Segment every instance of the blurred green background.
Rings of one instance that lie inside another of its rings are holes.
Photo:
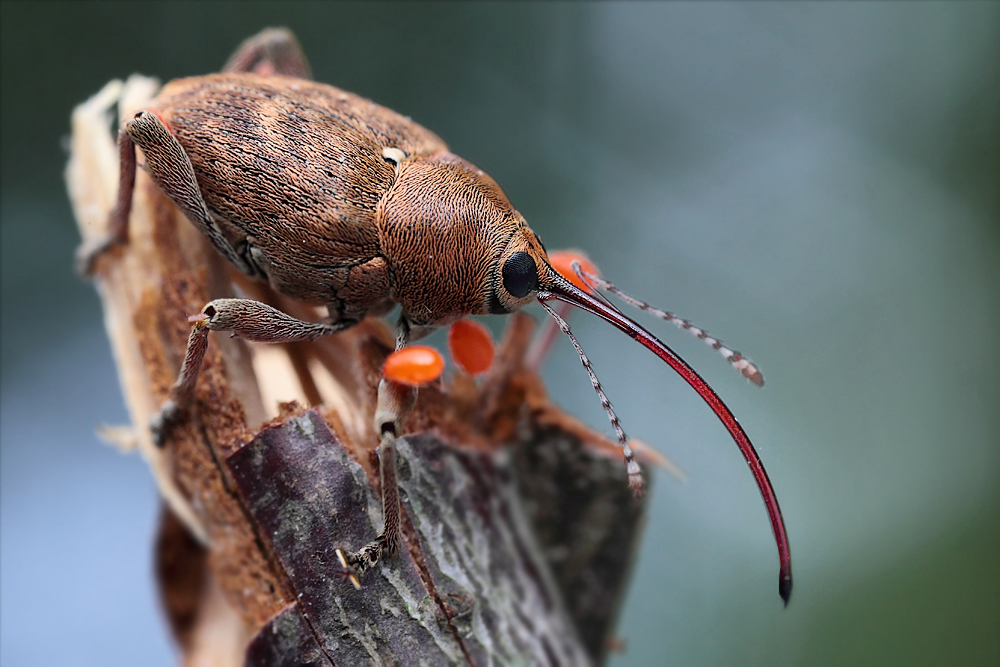
[[[217,70],[238,42],[267,25],[287,25],[298,34],[318,78],[413,116],[494,177],[550,248],[581,246],[623,288],[695,321],[762,364],[769,385],[761,392],[742,380],[716,354],[674,328],[639,317],[698,368],[733,408],[761,452],[786,514],[796,577],[791,605],[783,610],[776,591],[777,559],[764,509],[746,466],[718,420],[680,379],[610,327],[579,314],[574,324],[629,432],[674,458],[690,476],[684,485],[659,474],[644,544],[617,632],[628,644],[613,665],[995,665],[1000,663],[1000,108],[1000,3],[553,4],[2,3],[2,23],[2,450],[0,454],[0,661],[7,667],[38,665],[169,665],[175,662],[152,586],[150,545],[159,502],[140,459],[122,456],[95,440],[94,425],[126,419],[95,292],[69,270],[76,236],[62,181],[70,110],[110,79],[138,72],[167,79]],[[569,410],[607,432],[607,422],[571,348],[563,341],[545,370],[551,393]]]

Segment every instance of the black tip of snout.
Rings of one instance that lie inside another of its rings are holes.
[[[790,574],[785,574],[783,573],[779,580],[779,594],[783,601],[786,609],[790,600],[792,588],[792,580]]]

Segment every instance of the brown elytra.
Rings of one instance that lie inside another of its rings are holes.
[[[331,311],[358,320],[370,312],[383,312],[391,302],[399,303],[412,326],[445,324],[463,315],[508,312],[531,300],[529,296],[516,299],[500,287],[502,260],[517,251],[527,251],[540,267],[546,255],[525,222],[493,179],[472,164],[448,152],[445,143],[433,133],[397,113],[337,88],[298,78],[250,73],[225,73],[170,82],[152,104],[191,160],[204,201],[233,247],[249,262],[256,277],[268,280],[279,293],[312,303],[330,305]]]

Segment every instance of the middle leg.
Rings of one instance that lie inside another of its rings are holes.
[[[209,302],[199,315],[189,318],[193,325],[179,376],[170,391],[170,396],[150,422],[154,442],[158,447],[163,445],[169,428],[179,421],[185,409],[194,403],[197,380],[208,344],[209,331],[229,332],[250,341],[276,343],[312,340],[342,331],[358,323],[358,319],[341,318],[336,321],[312,323],[297,319],[261,302],[248,299],[222,298]]]
[[[400,508],[396,464],[396,441],[402,430],[402,423],[415,403],[417,389],[412,387],[383,379],[379,382],[374,424],[380,438],[379,455],[383,516],[383,528],[374,540],[355,552],[336,549],[336,553],[352,584],[360,589],[362,576],[382,560],[392,558],[397,554],[402,543],[400,523]],[[402,316],[397,327],[396,350],[402,349],[409,341],[409,327]]]

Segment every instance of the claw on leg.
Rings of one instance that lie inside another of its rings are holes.
[[[74,258],[74,267],[76,274],[82,278],[87,278],[93,275],[98,259],[115,248],[127,245],[127,240],[123,241],[113,237],[104,237],[85,242],[78,247]]]
[[[374,567],[383,557],[387,558],[391,557],[388,551],[383,534],[357,552],[345,551],[341,549],[335,549],[342,568],[346,571],[346,577],[356,589],[361,589],[361,580],[366,572]]]
[[[356,588],[360,588],[363,575],[384,559],[390,559],[398,553],[401,543],[400,518],[400,507],[396,474],[396,439],[394,430],[390,425],[386,425],[379,451],[384,523],[383,529],[374,540],[355,552],[336,548],[336,554],[349,579]],[[400,385],[390,384],[383,380],[380,384],[380,405],[384,402],[381,398],[388,392],[383,391],[382,387],[400,387]]]
[[[360,589],[363,575],[381,560],[393,558],[398,552],[402,543],[400,524],[400,506],[396,468],[396,439],[402,428],[402,422],[415,403],[417,391],[414,387],[382,379],[379,384],[374,423],[376,432],[380,434],[381,444],[378,448],[384,523],[383,528],[376,538],[356,552],[337,548],[336,553],[341,565],[347,573],[347,577],[356,588]],[[409,338],[409,328],[402,319],[397,329],[397,350],[405,346]]]
[[[356,565],[359,561],[357,554],[350,552],[345,552],[339,548],[335,550],[341,565],[347,573],[346,577],[353,585],[357,589],[361,589],[360,578],[360,574]]]

